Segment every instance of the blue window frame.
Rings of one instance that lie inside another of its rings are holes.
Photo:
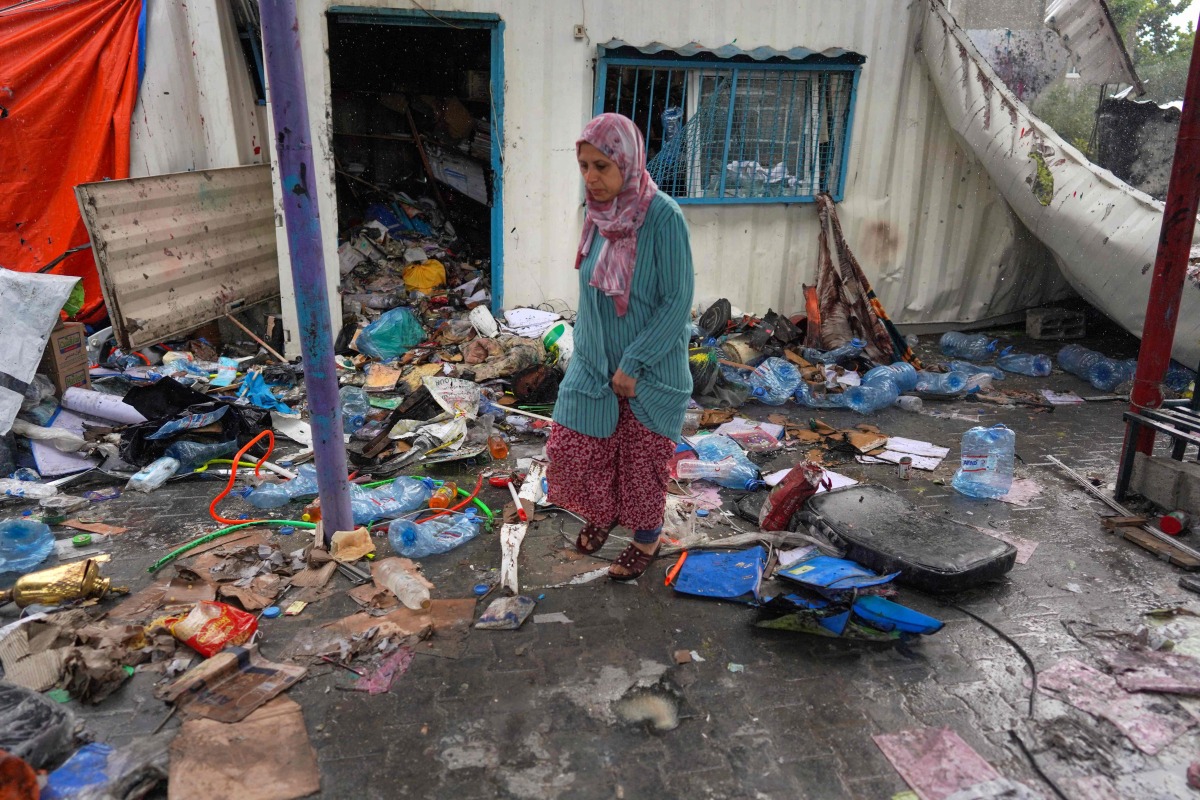
[[[617,112],[632,118],[646,137],[648,168],[661,189],[682,204],[813,202],[815,194],[828,193],[838,202],[843,196],[858,78],[864,58],[853,53],[830,56],[802,51],[807,56],[798,60],[776,55],[759,61],[749,54],[722,57],[712,50],[686,56],[670,50],[649,54],[622,44],[615,48],[601,46],[598,63],[594,112]]]

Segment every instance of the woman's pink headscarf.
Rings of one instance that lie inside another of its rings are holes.
[[[625,181],[614,199],[603,203],[588,198],[584,226],[576,263],[577,270],[589,252],[594,230],[598,228],[604,242],[590,281],[591,285],[613,298],[618,316],[624,316],[627,310],[637,250],[637,237],[658,187],[646,168],[643,135],[629,118],[615,113],[604,113],[591,120],[585,127],[576,144],[577,152],[582,142],[590,143],[615,163]]]

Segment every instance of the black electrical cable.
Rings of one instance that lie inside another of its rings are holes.
[[[1043,770],[1032,753],[1015,730],[1009,730],[1009,735],[1028,760],[1036,773],[1055,793],[1062,800],[1071,800]]]
[[[1038,681],[1036,668],[1030,656],[1016,641],[1003,631],[987,620],[972,612],[956,604],[947,604],[952,608],[969,616],[991,630],[1012,646],[1024,660],[1029,669],[1031,677],[1031,689],[1029,699],[1029,716],[1033,717],[1035,699],[1038,689]]]

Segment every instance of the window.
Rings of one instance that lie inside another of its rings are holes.
[[[616,41],[600,48],[595,110],[621,113],[633,119],[646,137],[648,168],[662,190],[683,203],[715,203],[812,202],[815,194],[828,192],[839,202],[842,198],[857,79],[864,57],[849,52],[831,56],[799,50],[800,60],[779,54],[760,61],[741,51],[698,51],[696,47],[648,53]]]

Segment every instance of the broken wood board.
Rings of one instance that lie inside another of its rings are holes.
[[[1113,531],[1123,538],[1153,553],[1172,564],[1188,571],[1200,570],[1200,560],[1188,553],[1174,546],[1169,542],[1162,540],[1140,527],[1125,526],[1117,528]]]
[[[500,576],[501,586],[507,588],[514,594],[519,594],[518,579],[518,563],[520,547],[527,531],[527,524],[504,524],[501,530],[500,535],[502,551],[502,562]]]
[[[166,702],[173,703],[189,718],[205,718],[227,723],[241,722],[255,710],[303,678],[307,670],[300,666],[270,662],[253,648],[241,647],[229,647],[202,662],[159,691],[158,696]]]
[[[300,705],[286,697],[278,697],[239,722],[228,724],[205,719],[185,721],[170,748],[169,800],[207,800],[211,798],[236,797],[240,800],[294,800],[320,791],[320,775],[315,751],[309,740]]]

